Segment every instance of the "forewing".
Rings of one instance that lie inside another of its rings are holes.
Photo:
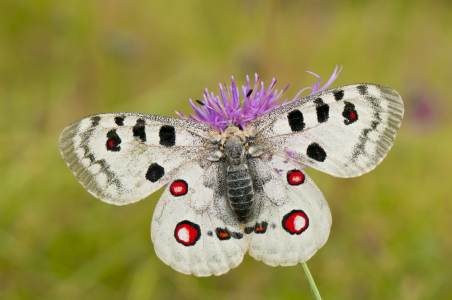
[[[393,143],[402,120],[404,109],[402,100],[397,92],[387,87],[371,84],[356,84],[336,88],[312,95],[281,107],[254,120],[246,129],[247,134],[251,137],[253,142],[273,152],[300,162],[322,171],[338,177],[353,177],[361,175],[373,169],[383,160]]]
[[[60,152],[69,167],[80,182],[91,194],[105,202],[120,205],[128,204],[139,200],[147,196],[168,182],[174,176],[192,166],[193,161],[206,153],[205,144],[213,130],[210,126],[197,122],[186,120],[146,114],[128,113],[111,113],[90,116],[79,120],[68,126],[62,133],[60,139]]]
[[[240,264],[246,251],[247,247],[242,228],[237,221],[228,204],[226,196],[224,167],[222,162],[214,162],[208,167],[198,164],[172,181],[164,192],[156,206],[151,227],[151,235],[156,253],[161,260],[179,272],[200,276],[221,275]]]
[[[328,205],[322,193],[299,165],[278,156],[273,156],[268,162],[256,158],[250,160],[250,169],[254,178],[255,192],[255,208],[252,216],[245,229],[245,237],[249,244],[249,254],[256,259],[272,266],[288,266],[307,261],[319,249],[326,243],[329,235],[332,220]]]

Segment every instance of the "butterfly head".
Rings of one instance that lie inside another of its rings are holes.
[[[245,157],[245,149],[248,145],[246,137],[243,131],[238,127],[233,125],[229,125],[225,130],[221,137],[220,145],[220,149],[224,154],[228,162],[235,165],[242,163]]]

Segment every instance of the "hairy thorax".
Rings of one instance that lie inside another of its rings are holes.
[[[255,157],[264,153],[258,149],[250,145],[246,134],[237,127],[230,125],[211,147],[211,152],[207,160],[216,161],[221,160],[225,162],[226,174],[227,198],[231,208],[240,223],[246,223],[248,220],[252,211],[254,202],[254,193],[253,179],[250,174],[247,159],[251,157]]]

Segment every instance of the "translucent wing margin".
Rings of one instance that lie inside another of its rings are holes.
[[[62,132],[60,139],[60,151],[66,163],[83,186],[96,197],[105,202],[118,205],[128,204],[139,200],[147,196],[168,182],[179,173],[191,167],[196,159],[206,154],[205,143],[216,130],[205,124],[186,120],[154,115],[133,113],[108,113],[86,117],[71,124]]]
[[[246,127],[246,132],[252,142],[262,146],[267,151],[298,161],[322,171],[338,177],[352,177],[359,176],[372,170],[381,162],[388,152],[394,141],[402,120],[404,109],[402,100],[397,92],[387,87],[371,84],[355,84],[335,88],[303,98],[259,117]]]

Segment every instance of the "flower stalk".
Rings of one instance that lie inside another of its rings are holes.
[[[314,280],[307,266],[306,262],[300,264],[303,270],[305,276],[307,280],[314,298],[314,299],[319,300],[321,300],[322,299],[314,281]]]

